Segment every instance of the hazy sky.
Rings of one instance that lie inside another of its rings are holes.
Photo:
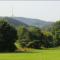
[[[22,17],[33,18],[40,19],[48,21],[56,21],[60,19],[60,1],[0,1],[0,16],[12,16],[12,7],[13,9],[13,15],[16,16]]]

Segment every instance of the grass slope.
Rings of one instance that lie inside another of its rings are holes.
[[[34,50],[34,52],[30,53],[0,53],[0,60],[60,60],[60,50]]]

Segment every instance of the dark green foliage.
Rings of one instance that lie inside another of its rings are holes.
[[[52,28],[51,31],[53,33],[55,42],[55,46],[60,46],[60,21],[56,21],[58,22],[54,23]]]
[[[34,48],[38,49],[43,47],[44,48],[49,48],[54,47],[60,45],[60,22],[55,22],[57,23],[54,23],[52,27],[50,27],[52,28],[48,30],[50,31],[45,31],[47,30],[43,31],[39,28],[32,26],[28,28],[24,27],[25,26],[20,26],[20,28],[18,30],[19,41],[22,47]]]
[[[14,45],[15,41],[16,43],[17,37],[17,32],[15,28],[11,26],[5,21],[4,20],[5,19],[0,20],[0,53],[2,51],[3,52],[7,51],[6,52],[12,51],[11,52],[15,50],[16,48]]]
[[[45,30],[45,31],[40,29],[40,28],[35,27],[33,26],[27,27],[23,25],[20,25],[18,29],[16,30],[10,23],[9,25],[6,21],[8,20],[5,21],[5,19],[1,19],[0,22],[0,52],[11,52],[15,51],[16,47],[14,44],[16,41],[18,36],[18,41],[20,44],[20,46],[26,48],[24,47],[31,48],[39,49],[42,48],[49,48],[53,47],[60,46],[60,21],[57,22],[53,24],[52,28],[51,26],[49,30]],[[18,35],[17,37],[17,33],[18,31]]]
[[[40,45],[40,43],[42,39],[42,34],[39,28],[34,27],[30,27],[27,29],[23,26],[19,26],[21,27],[17,30],[19,30],[18,35],[19,33],[19,40],[22,47],[27,47],[36,48],[40,48],[41,43]]]
[[[39,28],[33,27],[29,27],[30,36],[32,43],[28,46],[30,47],[37,48],[37,49],[41,48],[41,44],[42,38],[43,37],[42,34],[41,30]]]
[[[27,47],[27,46],[30,41],[29,31],[23,26],[20,26],[18,29],[18,33],[19,41],[22,47]]]
[[[44,42],[44,47],[49,48],[50,47],[54,47],[53,36],[51,32],[46,32],[44,33],[44,37],[43,44]]]

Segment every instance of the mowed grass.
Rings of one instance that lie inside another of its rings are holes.
[[[59,50],[57,49],[55,50],[33,50],[33,52],[27,53],[0,53],[0,60],[60,60],[60,48]]]

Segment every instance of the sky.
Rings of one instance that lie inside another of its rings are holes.
[[[60,20],[60,1],[0,1],[0,16],[12,16],[12,13],[14,17],[24,17],[28,18],[39,19],[47,21],[52,21],[53,22],[59,20]],[[12,12],[13,10],[13,14]]]

